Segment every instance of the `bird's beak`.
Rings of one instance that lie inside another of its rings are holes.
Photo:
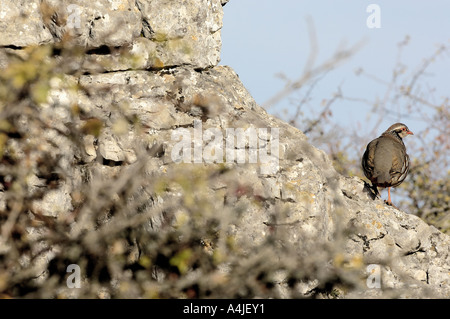
[[[409,131],[408,130],[407,134],[412,135],[414,135],[413,132]]]

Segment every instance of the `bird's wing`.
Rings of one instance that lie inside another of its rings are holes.
[[[391,171],[394,159],[394,155],[396,151],[395,142],[391,138],[381,137],[375,140],[377,142],[374,148],[374,156],[373,160],[374,164],[374,171],[373,176],[377,183],[381,185],[385,184],[389,184],[391,179],[390,172]]]
[[[362,162],[361,162],[365,176],[370,180],[372,180],[372,176],[374,167],[374,163],[373,158],[374,160],[374,151],[376,143],[376,140],[372,140],[367,146],[362,158]]]

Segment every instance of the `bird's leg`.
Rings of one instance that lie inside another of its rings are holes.
[[[390,192],[390,187],[388,187],[388,202],[391,206],[392,204]]]
[[[390,191],[390,187],[388,187],[388,199],[389,200],[385,201],[387,205],[391,206],[398,209],[392,202],[391,200]]]

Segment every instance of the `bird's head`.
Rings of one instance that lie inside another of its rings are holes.
[[[401,138],[403,138],[409,135],[414,135],[413,132],[411,132],[405,124],[401,123],[398,123],[391,125],[386,131],[385,133],[393,133],[397,135]]]

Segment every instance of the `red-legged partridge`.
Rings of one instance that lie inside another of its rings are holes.
[[[387,204],[392,205],[390,193],[390,188],[400,185],[407,176],[409,169],[409,157],[402,139],[407,136],[413,134],[404,123],[396,123],[391,126],[379,137],[373,140],[368,144],[365,152],[362,158],[362,167],[365,175],[371,182],[378,194],[378,187],[388,188],[388,199]]]

